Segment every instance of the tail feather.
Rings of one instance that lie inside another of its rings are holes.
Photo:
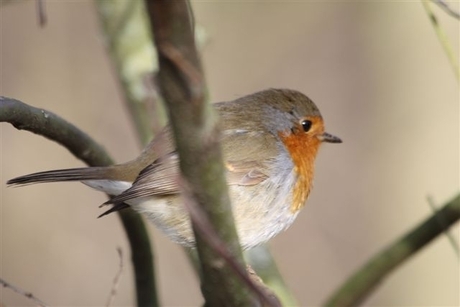
[[[120,211],[124,209],[131,207],[125,203],[119,203],[114,205],[113,206],[113,207],[101,214],[97,217],[100,218],[110,214],[114,212]]]
[[[38,183],[59,182],[64,181],[73,181],[94,180],[106,178],[110,169],[106,167],[91,167],[89,168],[79,168],[67,169],[55,170],[39,172],[18,177],[12,179],[6,182],[9,185],[13,185],[17,186],[33,184]]]

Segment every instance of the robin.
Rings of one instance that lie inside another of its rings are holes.
[[[315,159],[321,142],[342,143],[339,138],[325,132],[323,119],[317,107],[308,97],[297,91],[285,89],[268,89],[232,101],[213,104],[220,117],[221,141],[226,169],[226,174],[235,222],[242,247],[248,249],[265,242],[289,227],[305,204],[312,186]],[[46,171],[18,177],[7,181],[11,185],[64,181],[81,181],[86,185],[114,196],[107,202],[115,205],[102,216],[129,206],[144,215],[169,237],[172,241],[192,248],[195,243],[187,210],[184,206],[178,183],[180,173],[178,156],[170,127],[166,126],[146,147],[137,158],[129,162],[113,166],[80,168]]]

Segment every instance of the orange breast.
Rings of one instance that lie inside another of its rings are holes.
[[[297,179],[292,191],[293,195],[291,206],[291,211],[296,212],[304,206],[310,191],[312,185],[314,172],[314,163],[319,146],[321,142],[318,138],[304,132],[299,129],[299,131],[287,134],[281,134],[280,137],[289,153],[293,162]]]

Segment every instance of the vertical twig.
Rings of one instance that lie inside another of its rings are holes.
[[[160,70],[158,76],[160,91],[167,105],[180,159],[180,166],[184,182],[190,189],[193,199],[211,223],[219,238],[224,242],[237,263],[243,266],[244,264],[233,221],[231,207],[224,175],[221,151],[218,141],[219,135],[212,109],[206,100],[206,89],[200,61],[195,45],[194,36],[190,18],[191,12],[187,1],[171,1],[167,0],[145,1],[158,54]],[[231,267],[216,250],[209,246],[196,224],[192,222],[202,271],[202,290],[207,306],[252,306],[255,302],[255,298]]]
[[[164,124],[164,113],[159,102],[153,99],[150,91],[152,87],[145,87],[146,76],[152,76],[157,69],[154,59],[156,53],[152,45],[144,12],[144,4],[143,0],[116,1],[96,0],[95,4],[99,15],[102,32],[107,51],[111,59],[113,74],[120,86],[118,88],[126,108],[130,115],[140,140],[143,146],[152,139],[153,133],[152,125],[157,121],[162,121],[160,126]],[[154,107],[162,112],[153,113]],[[155,102],[156,106],[148,105]]]
[[[119,268],[114,278],[108,300],[107,299],[106,307],[110,307],[117,293],[118,286],[123,270],[124,265],[123,264],[123,253],[121,248],[117,246],[117,252],[119,259]]]
[[[153,112],[153,103],[156,111],[161,110],[158,100],[152,97],[151,87],[145,85],[147,77],[152,75],[154,70],[154,58],[155,54],[148,31],[147,21],[144,15],[144,6],[142,0],[121,1],[114,1],[96,0],[95,4],[99,15],[107,50],[113,65],[114,76],[119,83],[120,94],[135,126],[140,143],[144,145],[152,138],[154,122],[162,121],[162,112]],[[123,223],[130,243],[135,274],[137,306],[159,306],[155,276],[154,255],[148,236],[139,236],[135,234],[145,230],[145,225],[136,223],[137,215],[134,211],[127,211],[124,215]]]
[[[37,8],[37,13],[39,24],[40,27],[44,27],[46,25],[47,21],[46,8],[45,4],[45,0],[36,0]]]

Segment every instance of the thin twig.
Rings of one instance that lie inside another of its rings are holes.
[[[454,71],[455,77],[457,78],[457,82],[460,82],[460,72],[458,62],[456,58],[456,53],[454,52],[452,47],[446,34],[440,25],[437,18],[431,9],[430,0],[421,0],[427,14],[431,22],[437,36],[447,56]]]
[[[109,297],[106,304],[107,307],[111,306],[112,303],[114,299],[117,294],[117,291],[120,279],[123,272],[123,266],[124,268],[123,261],[123,253],[121,247],[117,247],[117,251],[119,258],[119,269],[114,278],[111,291],[110,292]]]
[[[431,0],[440,7],[448,14],[453,17],[457,19],[460,19],[460,14],[456,11],[451,8],[445,1],[441,0]]]
[[[1,285],[5,288],[11,289],[13,291],[31,300],[38,305],[42,307],[47,307],[48,305],[41,300],[36,297],[30,292],[25,291],[7,282],[1,278],[0,279],[0,285]]]
[[[427,196],[427,201],[431,208],[433,212],[438,218],[439,223],[444,227],[446,223],[444,219],[438,214],[439,209],[437,207],[432,197],[431,196]],[[444,233],[449,241],[458,259],[460,257],[459,248],[458,244],[455,239],[449,231],[447,228]]]
[[[36,0],[37,5],[37,9],[38,19],[40,27],[44,27],[46,25],[47,21],[46,9],[45,4],[45,0]]]

